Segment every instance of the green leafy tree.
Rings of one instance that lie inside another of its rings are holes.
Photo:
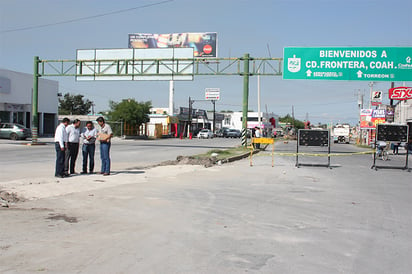
[[[59,99],[59,109],[58,107],[59,114],[64,115],[86,115],[90,113],[90,110],[93,104],[93,102],[87,99],[82,98],[85,96],[78,94],[80,95],[72,95],[68,93],[66,93],[63,98],[64,99]]]
[[[287,123],[294,126],[297,129],[304,129],[304,122],[303,122],[299,120],[295,119],[288,114],[286,116],[282,117],[279,118],[279,121],[285,123]]]
[[[148,122],[149,120],[148,114],[150,114],[150,109],[152,106],[151,101],[143,102],[138,102],[133,99],[124,99],[120,102],[109,101],[110,110],[108,113],[109,120],[114,121],[121,121],[125,122],[129,125],[136,126],[138,127],[144,123]]]

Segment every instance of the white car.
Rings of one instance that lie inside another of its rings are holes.
[[[197,137],[200,139],[201,138],[205,138],[210,139],[208,138],[213,138],[213,132],[211,130],[207,129],[203,129],[198,133]]]

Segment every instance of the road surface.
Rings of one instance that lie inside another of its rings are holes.
[[[332,157],[332,169],[321,167],[295,167],[295,156],[275,156],[275,167],[271,167],[271,157],[262,153],[254,159],[251,168],[248,159],[209,168],[198,166],[162,166],[150,169],[136,169],[106,177],[97,175],[79,176],[58,180],[50,176],[26,178],[0,184],[1,188],[14,186],[17,192],[33,195],[31,199],[1,210],[0,251],[0,273],[7,273],[397,273],[409,273],[412,268],[411,172],[383,168],[376,171],[370,168],[372,159],[370,155]],[[333,151],[352,152],[363,151],[353,145],[333,146]],[[293,151],[295,143],[276,143],[277,152]],[[321,157],[302,158],[308,163],[325,160]],[[126,145],[123,150],[144,149]],[[391,163],[403,162],[393,155]],[[51,164],[53,159],[44,162],[43,166]]]

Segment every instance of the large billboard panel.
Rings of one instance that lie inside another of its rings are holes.
[[[204,32],[202,33],[180,33],[162,34],[140,33],[129,34],[129,38],[128,47],[131,48],[145,49],[150,48],[185,48],[189,47],[194,49],[194,57],[217,57],[217,33],[213,32]]]
[[[384,109],[361,109],[360,116],[360,128],[365,129],[375,129],[378,124],[380,124],[385,123],[386,119],[386,110]]]
[[[76,57],[77,67],[76,80],[138,80],[193,80],[194,69],[193,62],[193,48],[131,49],[93,49],[77,50],[77,59]]]

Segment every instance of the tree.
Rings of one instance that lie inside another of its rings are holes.
[[[279,121],[285,123],[292,125],[297,129],[303,129],[305,127],[304,122],[303,122],[299,120],[295,119],[288,114],[286,116],[282,117],[279,118]]]
[[[63,99],[59,99],[59,109],[58,107],[59,114],[64,115],[86,115],[90,113],[90,110],[93,104],[93,102],[87,99],[83,99],[84,96],[79,94],[80,95],[72,95],[68,93],[66,93]]]
[[[123,121],[129,125],[138,127],[144,123],[148,122],[149,120],[148,114],[150,114],[150,109],[152,106],[151,101],[143,102],[138,102],[133,99],[124,99],[120,102],[109,101],[110,110],[108,114],[109,120],[114,121]]]

